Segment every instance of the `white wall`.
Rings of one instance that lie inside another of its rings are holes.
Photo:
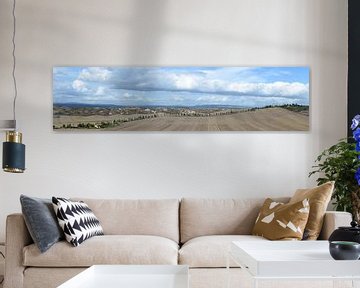
[[[57,1],[22,0],[17,3],[17,16],[18,22],[17,39],[18,119],[27,149],[27,171],[22,176],[0,172],[0,241],[4,239],[6,214],[20,210],[19,197],[21,193],[41,197],[49,197],[53,195],[117,198],[244,197],[259,197],[291,195],[296,188],[314,185],[314,180],[308,180],[307,175],[315,157],[322,149],[346,135],[347,10],[347,2],[343,0],[98,0]],[[262,132],[210,133],[98,133],[52,132],[52,67],[57,65],[237,65],[241,66],[276,65],[305,65],[311,67],[311,130],[305,133],[291,132],[282,133]],[[11,0],[3,0],[0,4],[0,119],[10,119],[13,90],[11,79]]]

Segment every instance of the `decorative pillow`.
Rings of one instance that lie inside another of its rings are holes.
[[[87,239],[99,235],[103,235],[103,230],[101,226],[99,221],[93,213],[91,209],[83,202],[76,202],[63,198],[52,197],[53,206],[60,226],[63,230],[67,241],[75,246],[78,246]]]
[[[252,232],[253,235],[262,236],[270,240],[283,240],[287,239],[296,240],[301,240],[303,235],[305,226],[307,222],[309,214],[309,203],[307,199],[293,204],[287,204],[276,202],[269,198],[265,200],[265,201],[260,211]]]
[[[310,189],[298,189],[295,193],[293,197],[291,198],[289,203],[294,203],[300,201],[304,199],[309,199],[310,211],[308,221],[305,230],[304,236],[308,235],[303,240],[316,240],[320,233],[322,228],[325,212],[330,201],[334,187],[334,180],[323,184],[317,187]]]
[[[26,225],[31,236],[34,242],[42,253],[46,251],[53,245],[60,240],[64,238],[64,234],[58,223],[56,216],[53,209],[51,199],[43,199],[25,196],[26,195],[20,195],[20,201],[23,215]]]

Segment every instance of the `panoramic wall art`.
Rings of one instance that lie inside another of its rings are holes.
[[[309,130],[309,67],[193,67],[53,67],[53,129],[71,131],[81,130],[122,131],[305,131]]]

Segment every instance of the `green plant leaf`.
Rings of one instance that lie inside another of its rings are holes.
[[[354,191],[359,191],[359,187],[354,175],[357,170],[360,166],[360,160],[357,158],[360,153],[355,150],[355,143],[348,143],[346,139],[341,139],[338,143],[324,150],[315,160],[316,165],[312,166],[308,176],[310,177],[314,175],[318,176],[316,182],[320,185],[329,181],[335,181],[334,191],[332,196],[334,206],[336,210],[352,212],[352,204],[351,193]]]

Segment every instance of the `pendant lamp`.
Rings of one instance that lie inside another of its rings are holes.
[[[2,167],[5,172],[16,173],[23,173],[25,169],[25,146],[22,142],[22,133],[17,131],[16,118],[16,109],[17,89],[16,76],[15,78],[16,62],[15,51],[16,19],[15,12],[16,4],[16,0],[13,0],[12,14],[13,18],[12,52],[13,64],[12,75],[14,88],[13,111],[13,120],[6,120],[0,121],[0,130],[6,130],[6,139],[3,143],[3,148]]]

